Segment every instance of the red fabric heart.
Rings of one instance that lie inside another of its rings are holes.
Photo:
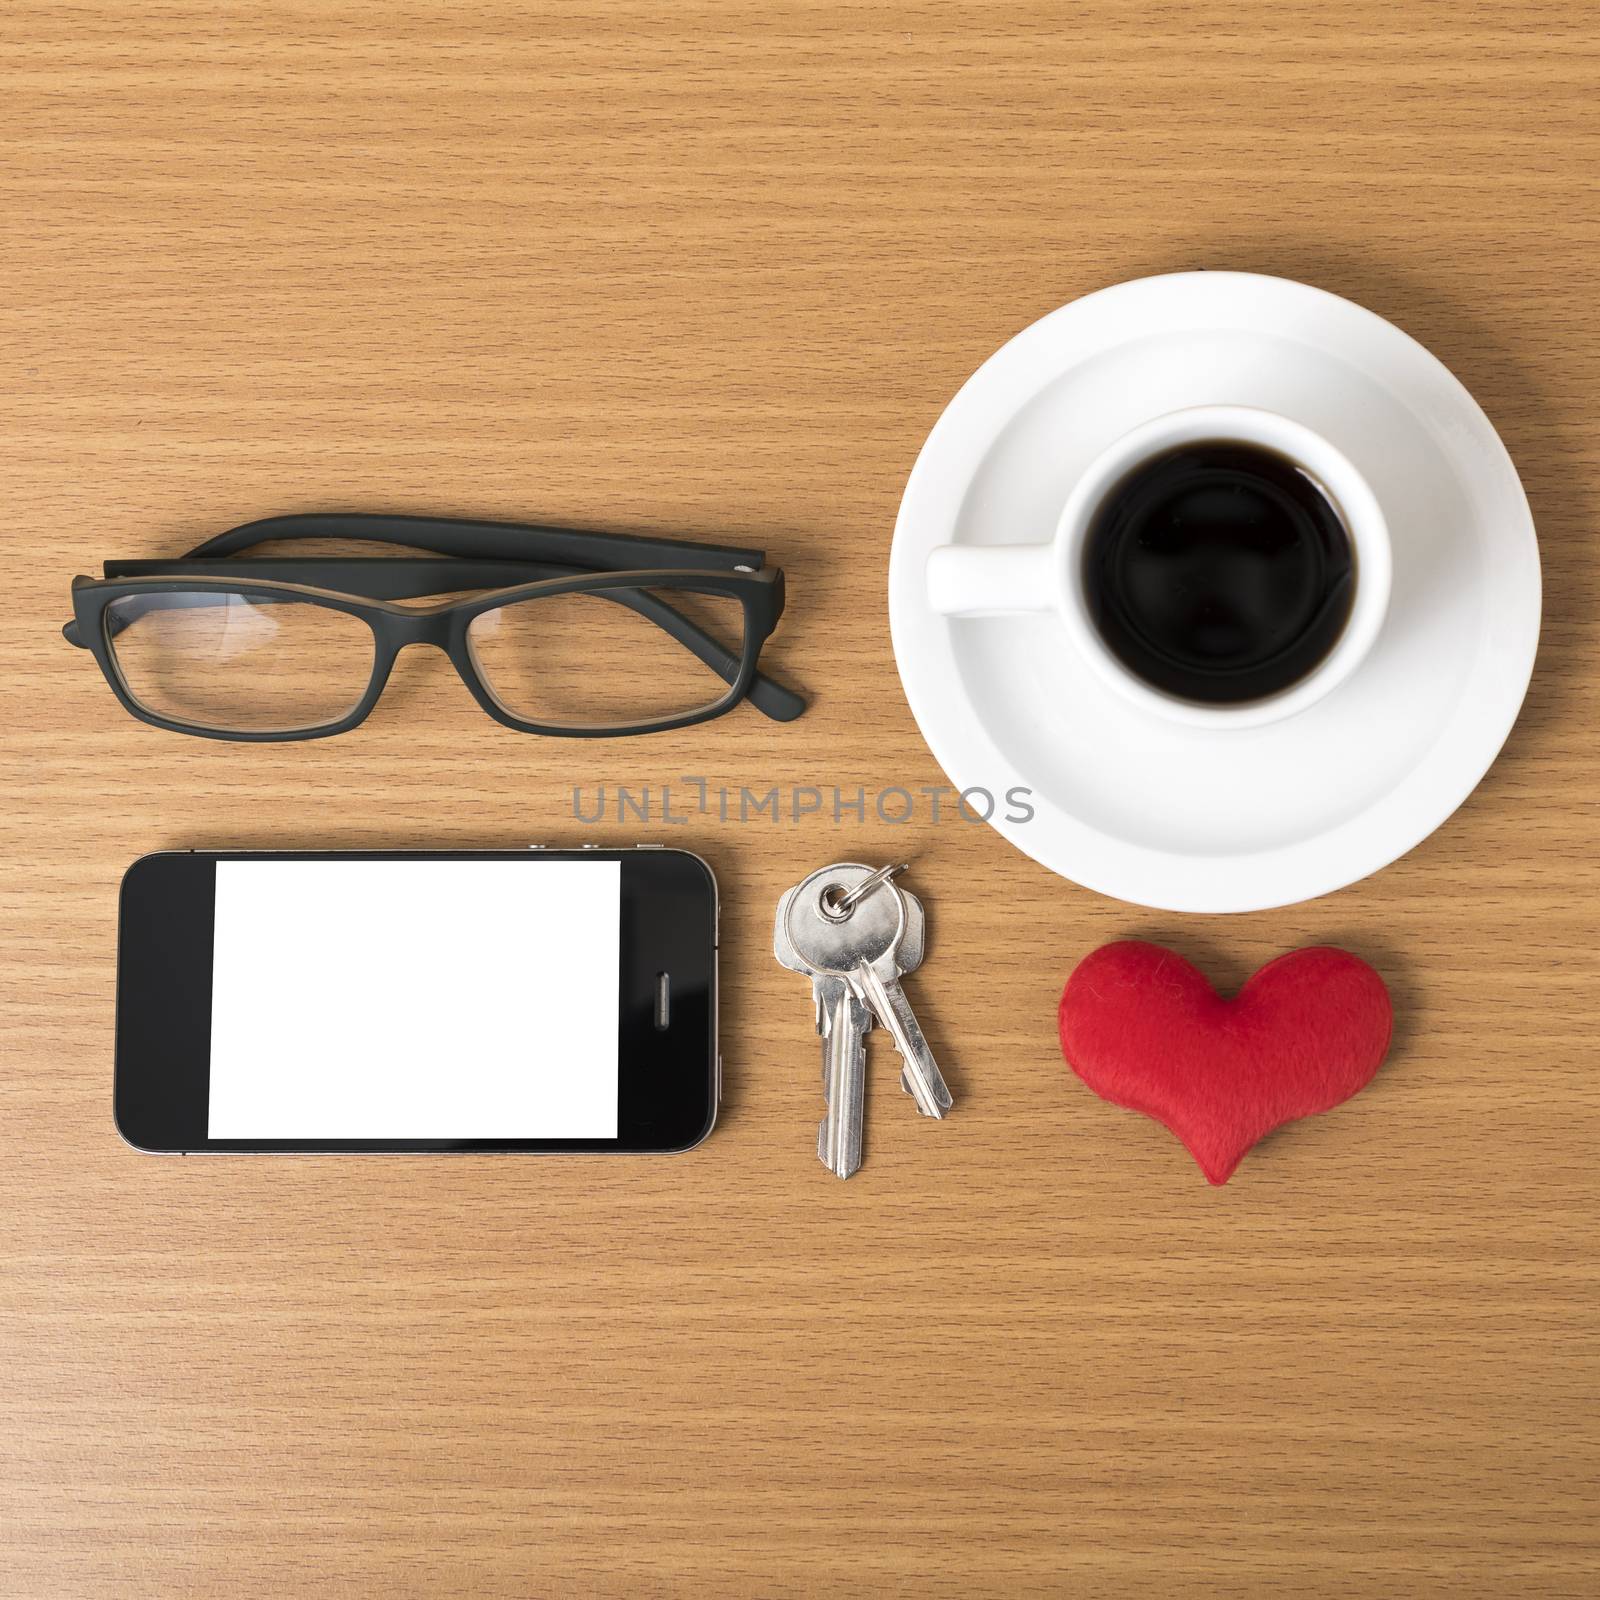
[[[1065,985],[1059,1008],[1059,1033],[1065,1060],[1091,1090],[1114,1104],[1141,1112],[1163,1123],[1189,1150],[1212,1185],[1225,1184],[1248,1149],[1268,1132],[1289,1121],[1339,1105],[1370,1082],[1386,1054],[1392,1033],[1392,1006],[1383,980],[1368,964],[1340,948],[1316,947],[1293,951],[1261,966],[1232,1001],[1221,997],[1194,965],[1157,944],[1124,940],[1104,946],[1082,960]]]

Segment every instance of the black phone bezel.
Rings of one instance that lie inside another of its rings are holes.
[[[717,1110],[716,967],[717,905],[715,880],[707,864],[687,851],[650,849],[537,849],[466,851],[175,851],[146,855],[127,868],[120,892],[113,1110],[117,1130],[130,1146],[147,1153],[672,1153],[694,1147],[710,1132]],[[219,861],[286,860],[501,860],[533,872],[551,860],[618,860],[621,864],[621,956],[619,964],[619,1136],[615,1139],[304,1139],[211,1139],[207,1135],[215,867]],[[670,974],[668,1026],[658,1027],[659,973]]]

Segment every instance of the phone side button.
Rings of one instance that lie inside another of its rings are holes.
[[[723,1062],[721,1053],[719,1052],[716,1059],[715,1087],[716,1091],[716,1103],[721,1106],[723,1093]]]

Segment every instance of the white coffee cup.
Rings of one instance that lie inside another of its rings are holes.
[[[1307,426],[1266,409],[1209,404],[1164,414],[1126,433],[1097,455],[1073,485],[1050,543],[1009,545],[944,545],[930,551],[926,574],[928,598],[936,611],[951,616],[1053,611],[1081,656],[1098,677],[1127,700],[1170,720],[1210,729],[1255,727],[1293,715],[1314,704],[1352,674],[1374,645],[1388,609],[1392,572],[1390,541],[1382,509],[1365,479],[1340,450]],[[1314,481],[1342,520],[1355,555],[1356,584],[1350,616],[1333,648],[1306,676],[1272,696],[1236,704],[1202,704],[1170,695],[1134,674],[1110,651],[1091,619],[1083,584],[1085,538],[1106,495],[1143,461],[1182,445],[1218,439],[1258,445],[1289,459]]]

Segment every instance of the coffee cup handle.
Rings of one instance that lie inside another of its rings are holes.
[[[1046,544],[981,546],[941,545],[930,551],[926,569],[927,596],[935,612],[951,616],[1051,611],[1055,606],[1054,545]]]

